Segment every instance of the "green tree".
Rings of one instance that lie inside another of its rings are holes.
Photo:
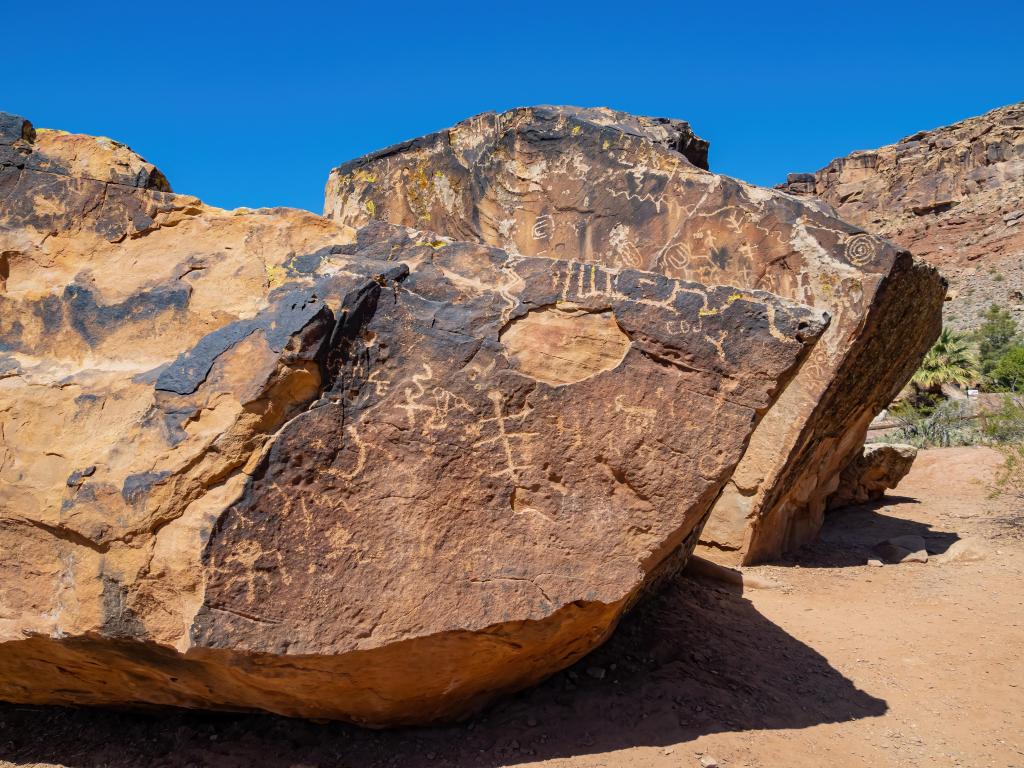
[[[1024,391],[1024,346],[1017,346],[1006,352],[997,362],[990,373],[990,379],[997,389],[1014,393]]]
[[[982,373],[987,375],[991,373],[997,364],[1020,340],[1017,324],[1009,312],[993,303],[983,315],[984,321],[977,331],[979,365]]]
[[[977,380],[979,374],[968,350],[968,345],[964,336],[949,328],[944,328],[935,344],[926,354],[920,367],[911,380],[916,387],[927,392],[938,393],[943,385],[967,386]]]

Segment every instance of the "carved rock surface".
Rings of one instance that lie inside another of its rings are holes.
[[[857,504],[861,504],[881,498],[887,490],[895,488],[910,470],[917,455],[917,448],[911,445],[877,443],[865,445],[861,455],[853,460],[841,473],[836,491],[829,499],[828,504],[829,510]]]
[[[704,540],[749,563],[771,558],[812,538],[820,528],[827,498],[840,471],[860,452],[870,420],[891,401],[911,375],[939,331],[944,283],[933,269],[914,262],[910,254],[835,217],[823,204],[751,186],[704,170],[706,147],[683,123],[653,118],[638,118],[605,109],[538,107],[477,116],[448,129],[347,162],[332,172],[327,183],[325,213],[341,223],[358,226],[379,218],[493,245],[513,253],[656,271],[675,278],[765,290],[830,311],[834,320],[820,344],[760,426],[705,529]],[[715,339],[710,309],[689,326],[694,333]]]
[[[754,429],[828,322],[824,313],[763,292],[682,281],[652,273],[525,256],[379,223],[358,230],[294,209],[226,212],[170,192],[159,172],[121,146],[80,136],[34,133],[26,121],[3,114],[4,160],[0,172],[0,250],[5,256],[0,315],[0,699],[29,703],[136,704],[259,710],[372,724],[419,723],[462,715],[503,692],[522,688],[571,663],[603,641],[646,584],[683,562]]]
[[[945,312],[946,323],[963,330],[978,327],[981,313],[994,302],[1010,310],[1019,322],[1024,323],[1024,174],[1024,103],[1018,103],[938,129],[918,132],[894,144],[836,159],[814,174],[791,174],[782,189],[794,194],[818,196],[832,206],[842,218],[891,239],[941,270],[951,285]]]

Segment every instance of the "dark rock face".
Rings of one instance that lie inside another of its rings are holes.
[[[601,643],[645,587],[685,560],[754,430],[827,326],[825,313],[758,290],[701,284],[650,272],[515,254],[477,243],[452,242],[435,234],[376,223],[355,229],[299,211],[222,211],[160,189],[158,172],[135,155],[53,132],[45,155],[74,163],[44,162],[27,123],[5,116],[0,125],[23,162],[6,166],[0,230],[8,270],[0,298],[0,326],[7,330],[0,373],[0,412],[5,414],[0,497],[0,699],[30,703],[149,704],[267,711],[372,724],[419,723],[454,717],[559,670]],[[630,122],[675,147],[686,137],[679,125]]]
[[[686,130],[656,119],[636,118],[609,110],[538,107],[477,116],[446,130],[346,163],[333,171],[327,183],[325,213],[340,223],[361,227],[377,218],[500,247],[513,254],[570,260],[617,269],[643,269],[680,279],[768,291],[830,311],[834,319],[824,339],[753,435],[749,450],[725,490],[704,533],[704,540],[748,563],[771,558],[812,538],[818,532],[827,500],[840,471],[859,453],[870,420],[895,397],[939,332],[944,284],[938,274],[887,242],[839,220],[821,204],[750,186],[703,170],[707,147]],[[710,308],[685,329],[713,341]]]
[[[780,188],[792,194],[818,197],[833,207],[842,218],[888,238],[913,252],[916,257],[940,269],[952,287],[944,311],[947,324],[967,331],[981,324],[981,313],[993,303],[1009,308],[1019,322],[1024,321],[1024,160],[1024,103],[1018,103],[948,126],[913,134],[894,144],[836,159],[814,174],[791,174]]]

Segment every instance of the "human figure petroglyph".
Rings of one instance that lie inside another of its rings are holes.
[[[404,387],[404,402],[396,406],[405,412],[409,428],[414,429],[416,425],[416,412],[434,413],[432,407],[419,401],[427,393],[424,384],[433,378],[433,372],[431,366],[427,363],[423,363],[423,372],[415,374],[411,377],[412,387]]]
[[[245,591],[245,602],[251,604],[256,602],[258,590],[262,583],[272,587],[279,577],[287,578],[286,570],[282,567],[284,562],[282,555],[279,551],[266,552],[258,542],[251,539],[245,539],[229,552],[217,570],[224,576],[229,584],[243,583]],[[275,558],[276,564],[273,575],[266,567],[256,567],[257,561],[266,556]]]
[[[744,225],[749,219],[747,212],[736,208],[729,208],[727,214],[722,218],[726,225],[732,232],[738,235],[742,233]]]

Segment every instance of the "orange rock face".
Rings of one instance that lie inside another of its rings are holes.
[[[745,456],[715,506],[702,540],[747,563],[771,558],[814,537],[842,469],[860,453],[869,422],[903,386],[938,333],[945,285],[938,274],[891,244],[837,218],[821,204],[750,186],[706,171],[707,146],[684,123],[596,109],[537,107],[475,117],[447,130],[392,147],[342,165],[331,173],[326,190],[325,214],[340,223],[358,227],[378,218],[500,247],[513,254],[572,260],[619,269],[644,269],[678,279],[769,291],[829,311],[834,319],[823,340],[755,432]],[[716,310],[708,308],[686,325],[687,330],[714,342]]]
[[[981,313],[993,303],[1009,309],[1019,322],[1024,322],[1024,150],[1024,104],[1015,104],[945,127],[917,133],[891,145],[838,158],[815,174],[792,174],[783,189],[794,194],[817,196],[831,205],[842,218],[891,239],[942,271],[951,286],[945,311],[946,323],[965,330],[979,326]]]
[[[749,287],[711,286],[632,268],[530,256],[378,222],[359,228],[294,210],[224,211],[172,192],[161,174],[120,144],[90,137],[34,132],[26,121],[3,114],[0,143],[0,435],[0,698],[17,702],[178,706],[259,710],[372,724],[419,723],[463,715],[503,692],[524,687],[575,661],[604,640],[645,587],[686,560],[714,503],[742,457],[751,435],[828,325],[825,313]]]

